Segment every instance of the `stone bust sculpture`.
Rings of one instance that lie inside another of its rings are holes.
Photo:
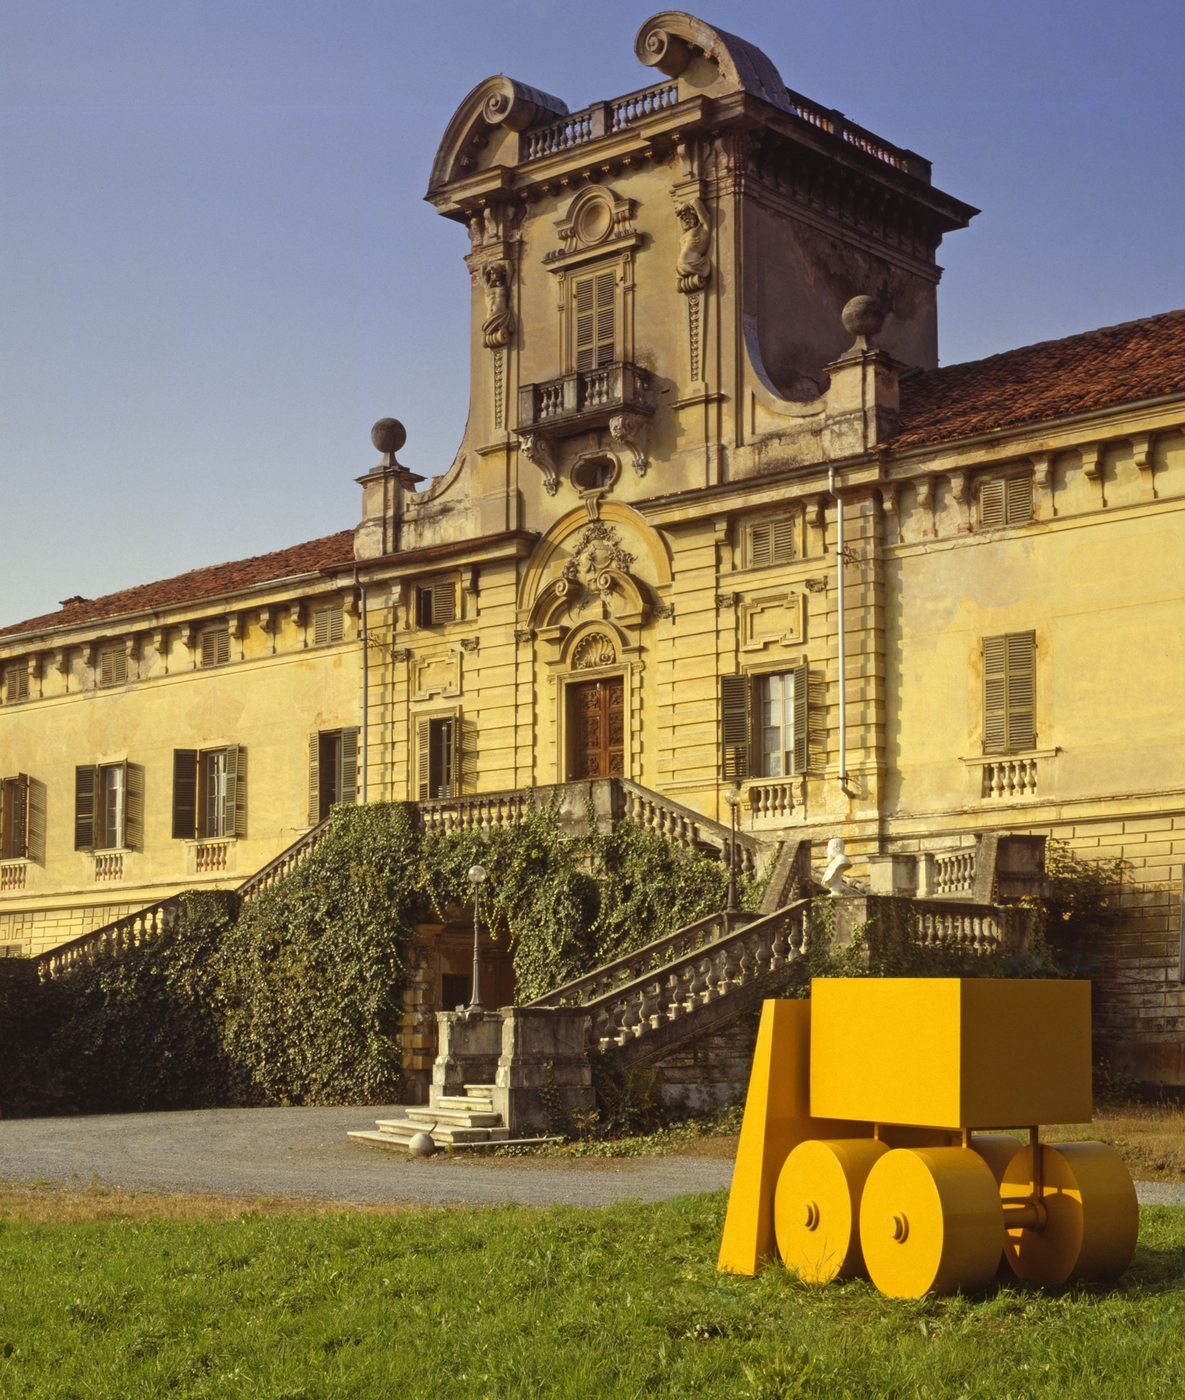
[[[710,217],[702,200],[697,198],[677,206],[676,214],[683,228],[676,266],[679,290],[685,293],[700,292],[705,286],[711,273],[711,260],[708,254],[711,230]]]

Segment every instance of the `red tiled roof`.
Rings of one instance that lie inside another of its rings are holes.
[[[227,594],[256,585],[346,565],[354,559],[354,530],[347,530],[313,541],[249,559],[199,569],[165,580],[124,590],[98,599],[69,603],[56,612],[0,628],[0,637],[58,627],[81,625],[111,617],[159,609]]]
[[[902,432],[891,442],[895,450],[954,441],[997,429],[1026,425],[1185,391],[1185,311],[1177,311],[1005,352],[985,359],[945,367],[908,378],[901,385]]]

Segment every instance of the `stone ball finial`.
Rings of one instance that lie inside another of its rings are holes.
[[[406,431],[402,423],[392,418],[383,418],[374,424],[371,433],[372,443],[376,449],[385,454],[393,455],[403,448],[406,441]]]
[[[842,322],[845,329],[852,335],[858,337],[865,337],[877,335],[883,326],[886,314],[881,304],[871,295],[858,295],[847,302],[842,311]]]

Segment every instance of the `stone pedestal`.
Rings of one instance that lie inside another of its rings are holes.
[[[586,1047],[589,1018],[581,1009],[511,1007],[503,1009],[501,1053],[494,1079],[493,1108],[500,1113],[513,1139],[529,1129],[548,1130],[548,1115],[545,1097],[553,1083],[560,1101],[567,1109],[590,1110],[595,1101]]]
[[[465,1084],[493,1084],[503,1044],[503,1013],[487,1010],[471,1020],[459,1011],[437,1013],[438,1037],[438,1052],[433,1068],[429,1104],[435,1106],[440,1096],[463,1096]]]

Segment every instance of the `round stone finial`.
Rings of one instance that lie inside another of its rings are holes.
[[[842,313],[842,322],[845,329],[853,336],[874,336],[882,329],[886,314],[883,307],[874,297],[867,295],[858,295],[847,302]]]
[[[433,1140],[429,1134],[422,1132],[417,1132],[410,1139],[408,1143],[409,1154],[416,1157],[429,1157],[433,1155],[436,1149]]]
[[[402,449],[406,441],[406,431],[402,423],[392,418],[383,418],[374,424],[371,434],[372,443],[376,449],[385,454],[393,455]]]

